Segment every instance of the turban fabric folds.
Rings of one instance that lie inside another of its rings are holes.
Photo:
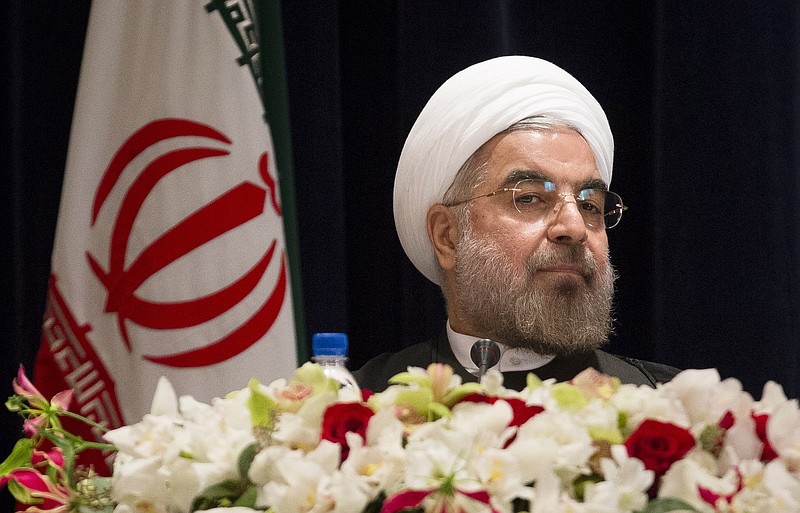
[[[420,272],[435,283],[441,284],[440,270],[427,234],[426,218],[429,207],[440,202],[461,167],[471,155],[494,136],[519,121],[532,116],[543,115],[562,120],[578,128],[594,154],[601,178],[607,183],[611,181],[613,158],[613,139],[605,113],[589,91],[566,71],[547,61],[527,56],[505,56],[474,64],[451,77],[433,95],[423,109],[408,135],[399,160],[394,185],[394,215],[397,232],[405,252]]]

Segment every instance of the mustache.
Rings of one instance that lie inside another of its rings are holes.
[[[597,274],[598,266],[597,261],[589,250],[584,245],[572,245],[568,246],[554,246],[535,252],[526,262],[525,266],[529,276],[531,276],[542,269],[564,265],[574,265],[579,267],[585,279],[590,280]]]

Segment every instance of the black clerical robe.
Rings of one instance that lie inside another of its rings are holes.
[[[505,388],[520,390],[526,386],[527,373],[533,373],[542,380],[554,378],[558,381],[568,381],[582,371],[591,367],[598,371],[620,379],[622,383],[652,386],[669,381],[680,370],[670,366],[614,355],[601,350],[595,350],[575,354],[565,357],[557,357],[542,367],[527,371],[503,372]],[[426,368],[430,363],[438,362],[451,366],[464,382],[477,382],[478,378],[466,370],[458,361],[453,353],[445,331],[440,336],[432,340],[411,346],[395,353],[383,353],[370,360],[353,374],[361,387],[376,392],[382,391],[386,388],[391,377],[406,370],[410,366]]]

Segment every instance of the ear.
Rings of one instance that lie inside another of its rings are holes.
[[[443,271],[448,271],[453,269],[455,262],[456,245],[459,237],[458,230],[458,222],[454,214],[451,209],[441,204],[435,204],[428,211],[426,219],[428,234],[438,262]]]

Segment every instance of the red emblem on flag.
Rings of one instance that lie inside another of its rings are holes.
[[[254,314],[237,328],[217,340],[189,350],[162,355],[143,355],[146,360],[173,367],[201,367],[221,362],[237,355],[261,339],[273,325],[284,303],[287,287],[286,259],[282,250],[276,258],[277,239],[273,239],[257,263],[232,283],[210,294],[182,301],[159,302],[143,298],[137,292],[141,285],[159,271],[201,246],[263,214],[267,193],[274,213],[281,217],[274,179],[269,173],[267,154],[263,153],[258,164],[259,174],[266,187],[247,182],[240,183],[183,219],[154,240],[130,261],[129,242],[143,205],[160,180],[188,163],[228,155],[228,149],[216,147],[193,146],[171,150],[159,155],[147,164],[126,190],[111,231],[108,265],[106,270],[89,251],[87,257],[92,270],[108,292],[105,311],[116,315],[120,334],[128,352],[133,351],[133,343],[126,324],[131,322],[143,327],[159,330],[188,328],[215,319],[241,302],[252,293],[273,261],[277,260],[280,267],[276,282],[269,295]],[[103,176],[94,197],[91,222],[93,227],[103,206],[126,167],[147,149],[164,140],[188,136],[210,139],[229,146],[232,142],[222,133],[206,125],[185,119],[160,119],[147,124],[128,138],[114,155]],[[204,268],[197,272],[211,272]]]

